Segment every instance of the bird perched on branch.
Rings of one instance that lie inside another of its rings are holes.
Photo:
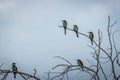
[[[77,61],[78,67],[79,65],[82,69],[83,71],[83,63],[79,58]]]
[[[93,32],[88,32],[89,34],[89,38],[91,42],[92,46],[93,44],[94,35]]]
[[[66,20],[62,20],[64,29],[65,36],[66,35],[67,23],[67,21]]]
[[[77,25],[73,25],[74,26],[73,29],[74,33],[75,32],[77,37],[79,37],[78,32],[78,26]]]
[[[14,76],[15,79],[16,77],[17,70],[16,63],[12,63],[12,69]]]

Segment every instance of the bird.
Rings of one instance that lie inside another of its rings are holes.
[[[93,32],[88,32],[89,34],[89,38],[91,42],[92,46],[93,44],[94,35]]]
[[[17,70],[16,63],[12,63],[12,69],[14,76],[15,79],[16,77]]]
[[[74,26],[73,29],[74,33],[75,32],[77,37],[79,37],[78,32],[78,26],[77,25],[73,25]]]
[[[77,63],[79,67],[80,66],[84,72],[83,67],[83,62],[79,59],[77,59]]]
[[[67,23],[67,21],[66,20],[62,20],[64,29],[65,36],[66,35]]]

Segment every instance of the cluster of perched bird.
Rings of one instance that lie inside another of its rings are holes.
[[[16,74],[18,70],[17,71],[16,63],[12,63],[12,69],[14,76],[14,78],[16,78]],[[88,32],[89,34],[89,38],[91,42],[92,46],[93,44],[94,35],[93,32]],[[73,25],[73,30],[76,34],[77,37],[79,37],[79,36],[78,33],[79,35],[78,30],[78,26],[77,25]],[[65,36],[66,34],[66,30],[68,25],[66,20],[62,20],[64,29]],[[83,71],[83,66],[84,66],[82,61],[79,59],[77,61],[78,66],[80,66]]]
[[[66,20],[62,20],[63,24],[64,32],[66,36],[66,32],[68,24]],[[78,37],[80,36],[77,34],[79,34],[78,29],[79,29],[77,25],[73,25],[73,30],[76,34],[77,38]],[[93,44],[94,35],[93,32],[88,32],[89,34],[89,38],[91,42],[92,46]]]
[[[62,20],[63,24],[63,26],[62,27],[64,28],[64,32],[66,36],[66,32],[68,24],[66,20]],[[78,30],[78,26],[77,25],[73,25],[73,30],[76,34],[77,38],[78,37],[80,36],[77,34],[79,34]],[[88,32],[89,34],[89,38],[91,42],[92,46],[93,44],[94,35],[93,32]],[[82,60],[78,59],[77,61],[78,67],[79,65],[84,72],[83,67],[84,66]]]

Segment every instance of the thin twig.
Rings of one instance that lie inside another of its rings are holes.
[[[54,58],[59,58],[65,61],[69,64],[72,65],[68,60],[64,58],[59,56],[55,56]]]

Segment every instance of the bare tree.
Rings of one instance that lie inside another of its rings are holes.
[[[118,50],[117,45],[115,39],[115,34],[120,30],[113,31],[113,29],[112,29],[117,22],[117,21],[111,24],[111,20],[109,15],[108,17],[108,21],[107,32],[108,41],[105,42],[110,44],[109,45],[106,50],[106,48],[102,47],[103,36],[102,31],[98,30],[98,39],[97,41],[93,40],[94,46],[89,46],[91,45],[87,46],[94,50],[93,51],[91,55],[93,58],[93,60],[89,60],[89,59],[85,62],[89,63],[89,67],[88,65],[81,64],[83,65],[75,64],[74,64],[68,60],[60,56],[56,56],[54,57],[62,60],[66,62],[62,64],[58,64],[51,69],[53,70],[48,72],[46,77],[44,76],[43,76],[45,80],[53,80],[57,78],[58,80],[62,80],[65,79],[70,80],[69,72],[80,71],[81,73],[83,72],[89,75],[87,80],[111,80],[109,79],[116,80],[120,80],[120,50]],[[20,75],[23,79],[24,80],[31,80],[29,79],[37,80],[41,80],[40,78],[36,76],[37,71],[38,70],[34,69],[34,74],[30,74],[18,71],[15,72]],[[3,77],[0,80],[6,80],[9,74],[14,73],[14,71],[8,70],[4,70],[2,69],[2,65],[4,65],[4,63],[0,65],[0,75]],[[79,32],[77,33],[84,36],[87,38],[89,38],[89,36],[83,33]],[[109,66],[110,68],[110,69],[108,72],[104,66]],[[74,31],[73,29],[67,28],[66,28],[67,30]],[[59,71],[55,71],[56,67]],[[63,28],[63,26],[58,26],[61,27]]]
[[[107,32],[108,41],[105,42],[109,44],[110,45],[106,48],[109,48],[107,49],[103,47],[102,47],[103,35],[101,31],[99,29],[98,32],[98,39],[97,41],[93,40],[93,42],[95,46],[93,47],[94,46],[89,46],[94,52],[90,55],[93,57],[94,61],[90,60],[87,60],[87,61],[90,65],[91,66],[87,66],[83,65],[84,72],[87,74],[89,74],[90,80],[110,80],[110,77],[113,80],[120,80],[120,57],[119,53],[120,55],[120,50],[117,49],[117,47],[115,39],[115,34],[118,30],[117,31],[113,31],[112,29],[117,22],[116,20],[115,22],[111,24],[111,20],[109,15],[108,17],[108,21]],[[66,77],[69,80],[70,75],[69,77],[68,73],[70,72],[77,71],[75,70],[80,70],[81,72],[83,71],[81,67],[78,65],[73,64],[68,60],[62,57],[59,56],[55,57],[63,60],[68,63],[59,64],[52,68],[53,70],[57,68],[60,69],[61,67],[64,69],[59,71],[61,72],[52,72],[50,73],[55,75],[50,79],[52,80],[56,78],[60,78],[58,79],[62,80]],[[89,38],[89,36],[83,33],[77,32],[80,34],[86,37],[87,38]],[[104,66],[109,66],[110,68],[110,69],[108,72]],[[67,28],[67,30],[73,31],[73,29]],[[58,27],[62,27],[64,26],[60,26]]]

